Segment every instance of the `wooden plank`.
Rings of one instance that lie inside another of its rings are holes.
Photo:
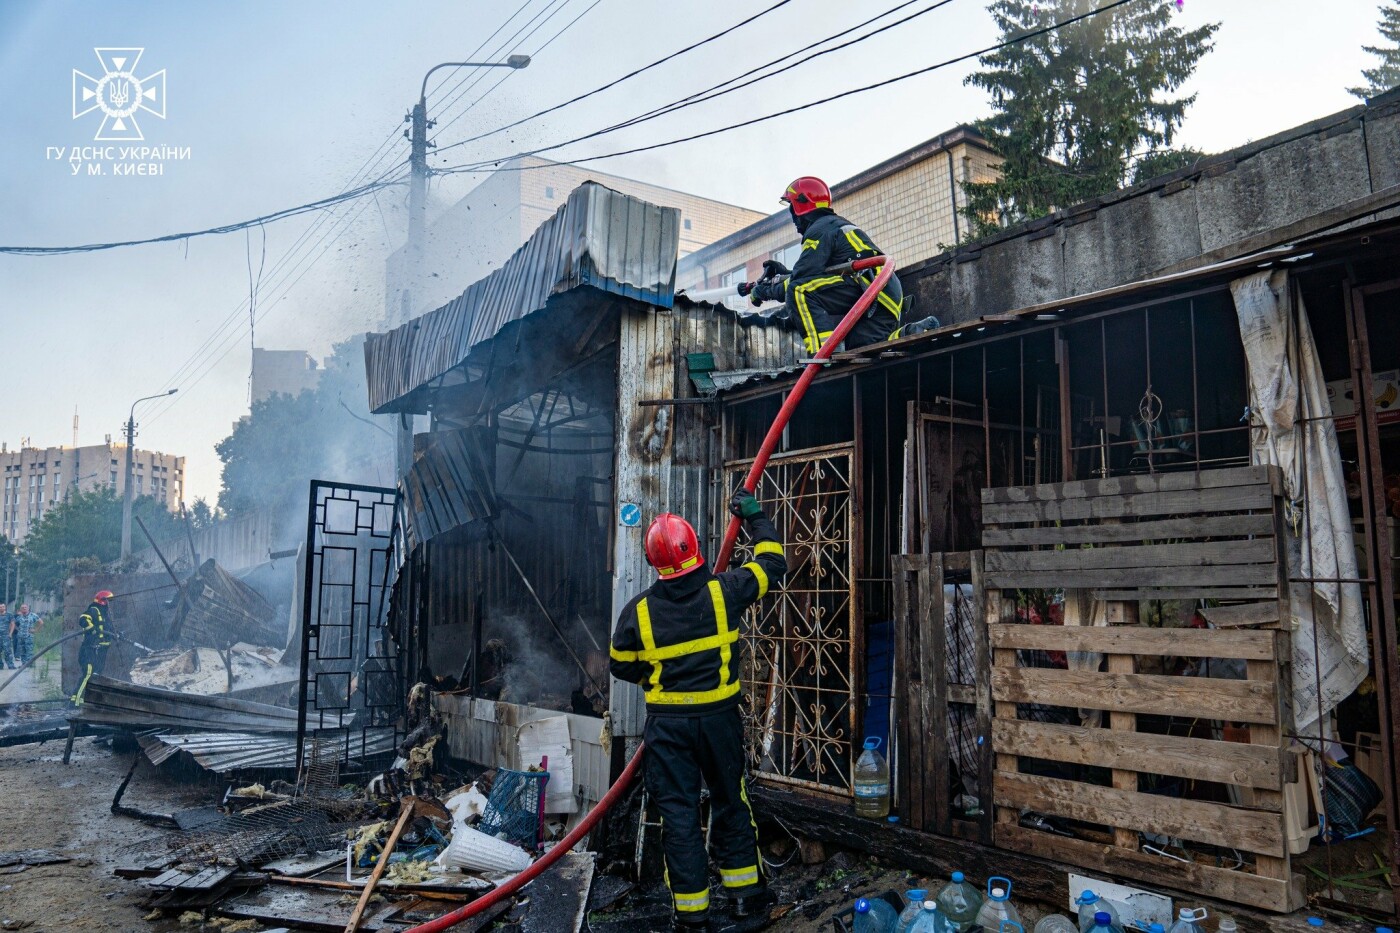
[[[1002,710],[1007,704],[1028,703],[1245,722],[1273,723],[1277,718],[1277,691],[1272,683],[1210,678],[1005,667],[998,664],[991,669],[992,697],[998,704],[996,715],[1000,718],[1015,718],[1014,705],[1006,714]],[[994,649],[994,654],[1011,653],[1008,649]]]
[[[1072,839],[1024,828],[1013,823],[996,826],[996,844],[1006,849],[1057,861],[1066,861],[1116,877],[1134,879],[1156,885],[1170,885],[1199,897],[1202,891],[1214,898],[1279,913],[1288,913],[1302,908],[1304,904],[1303,879],[1296,875],[1287,880],[1262,878],[1244,871],[1224,869],[1193,862],[1188,863],[1079,839]]]
[[[1203,658],[1224,658],[1271,661],[1276,657],[1273,633],[1247,630],[1232,631],[1184,628],[1160,628],[1137,625],[1107,626],[1021,625],[1003,626],[989,633],[992,645],[997,647],[1054,651],[1076,651]]]
[[[1270,466],[1251,466],[1204,471],[1199,473],[1160,473],[1035,485],[988,488],[982,489],[982,500],[984,504],[1055,500],[1227,487],[1270,485]]]
[[[918,755],[910,756],[922,732],[913,721],[912,708],[910,704],[910,682],[913,651],[910,635],[914,622],[910,608],[910,559],[904,555],[895,555],[892,559],[894,619],[894,672],[893,709],[896,743],[893,759],[895,763],[895,799],[904,818],[913,826],[912,817],[915,795],[914,789],[920,782],[910,762],[920,760]]]
[[[922,725],[932,740],[926,742],[926,794],[931,794],[932,806],[926,810],[930,829],[946,834],[949,830],[949,781],[950,758],[947,727],[946,630],[944,606],[944,575],[941,554],[931,554],[920,569],[921,658],[924,686],[924,717]]]
[[[1207,566],[1128,569],[1066,569],[1043,571],[987,571],[988,586],[997,589],[1097,589],[1104,588],[1137,589],[1151,587],[1166,587],[1189,590],[1207,587],[1256,586],[1277,584],[1280,570],[1275,563],[1229,566]]]
[[[986,589],[985,593],[986,619],[989,628],[1009,623],[1014,619],[1015,603],[996,590]],[[1010,649],[992,649],[988,648],[991,653],[988,686],[994,685],[998,673],[1017,674],[1015,650]],[[996,824],[1015,823],[1019,816],[1016,810],[1002,805],[995,795],[995,780],[993,776],[987,783],[980,786],[979,791],[985,800],[992,800],[995,807],[994,819]],[[1015,755],[996,754],[993,762],[995,771],[1014,772],[1019,771],[1019,762]],[[996,702],[993,706],[993,715],[998,719],[1015,719],[1017,715],[1015,702]],[[988,689],[988,695],[995,698],[995,689]],[[990,804],[983,802],[984,810]]]
[[[1273,538],[1220,542],[1191,542],[1155,545],[1078,547],[1060,550],[1012,551],[987,550],[985,561],[986,570],[993,573],[1031,571],[1106,569],[1129,569],[1173,567],[1205,567],[1261,564],[1276,567],[1276,550]]]
[[[1127,827],[1268,855],[1281,855],[1285,852],[1281,814],[1228,806],[1223,804],[1162,796],[1047,777],[1000,772],[995,775],[997,800],[1000,804],[1092,823]],[[1131,847],[1115,847],[1131,851],[1136,849],[1136,832]]]
[[[1283,784],[1279,749],[1232,742],[1038,722],[999,719],[992,723],[992,745],[996,752],[1089,766],[1110,767],[1119,760],[1133,760],[1140,771],[1190,779],[1258,788],[1282,789]]]
[[[1274,502],[1273,490],[1267,485],[1197,489],[1088,498],[1011,503],[983,504],[983,523],[1000,525],[1029,522],[1050,522],[1064,520],[1119,518],[1134,518],[1163,515],[1180,515],[1201,512],[1236,512],[1272,509]]]
[[[1172,588],[1154,587],[1138,587],[1123,589],[1093,589],[1092,594],[1095,599],[1112,600],[1176,599],[1180,598],[1233,600],[1250,599],[1277,600],[1278,586],[1230,587],[1209,587],[1185,586]]]
[[[1198,610],[1210,623],[1223,628],[1262,625],[1278,622],[1280,618],[1280,609],[1277,601],[1204,608]]]
[[[1023,527],[984,527],[982,539],[984,547],[1097,544],[1110,542],[1143,541],[1183,538],[1193,539],[1256,536],[1272,537],[1274,533],[1273,517],[1266,513],[1254,514],[1210,515],[1188,518],[1175,518],[1133,522],[1117,525],[1094,524]]]
[[[975,655],[975,687],[977,734],[982,737],[991,736],[992,706],[990,687],[991,654],[988,635],[989,627],[985,622],[987,594],[984,585],[984,552],[973,551],[970,560],[971,580],[973,591],[973,607],[972,611]],[[983,844],[991,846],[995,808],[992,789],[994,768],[992,743],[985,739],[978,745],[978,789],[981,814],[978,820],[978,837]]]
[[[1272,749],[1276,754],[1283,755],[1281,729],[1277,723],[1282,722],[1282,709],[1279,716],[1273,724],[1253,724],[1249,727],[1250,747],[1261,746]],[[1287,879],[1290,873],[1289,853],[1285,847],[1283,852],[1266,856],[1261,854],[1256,860],[1256,873],[1264,878]],[[1272,660],[1247,660],[1246,665],[1246,678],[1252,682],[1264,682],[1273,685],[1280,684],[1280,668],[1278,663]],[[1283,809],[1284,805],[1282,789],[1259,789],[1254,791],[1252,803],[1256,807],[1279,812],[1278,818],[1281,834],[1284,827]],[[1277,632],[1263,632],[1266,637],[1282,639],[1282,635]]]
[[[376,860],[375,865],[365,884],[359,899],[345,927],[345,933],[356,933],[376,886],[389,864],[389,857],[393,852],[403,831],[411,820],[415,809],[416,800],[412,797],[406,797],[401,802],[401,813],[385,843],[380,855]]]
[[[975,705],[977,701],[977,692],[974,684],[957,684],[949,683],[947,687],[947,699],[949,703],[955,703],[965,705]]]
[[[1110,602],[1105,605],[1106,620],[1109,626],[1138,622],[1138,603]],[[1136,659],[1134,655],[1109,653],[1106,658],[1106,670],[1111,674],[1131,675],[1136,673]],[[1112,786],[1117,790],[1137,793],[1138,788],[1138,776],[1135,770],[1116,766],[1111,773]],[[1135,823],[1124,824],[1116,821],[1113,825],[1113,834],[1115,845],[1124,848],[1136,849],[1138,836]],[[1130,712],[1112,711],[1109,715],[1109,728],[1115,732],[1136,733],[1136,715]]]

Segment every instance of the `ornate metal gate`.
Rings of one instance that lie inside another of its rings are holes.
[[[395,747],[403,697],[398,649],[387,627],[390,546],[397,493],[394,489],[311,481],[303,598],[297,759],[299,771],[310,757],[328,765],[328,752],[338,759],[342,768],[359,771]],[[315,754],[311,756],[308,738],[314,739]]]
[[[857,713],[857,659],[862,655],[856,607],[852,448],[843,444],[793,453],[770,460],[756,495],[776,524],[784,545],[790,569],[784,586],[751,610],[746,621],[744,679],[749,702],[748,738],[751,764],[769,779],[848,796]],[[740,483],[748,465],[742,462],[727,465],[730,490]],[[750,558],[742,546],[731,564],[735,566]]]

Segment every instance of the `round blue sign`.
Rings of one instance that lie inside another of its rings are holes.
[[[640,506],[634,503],[623,503],[619,509],[619,521],[624,526],[631,527],[635,527],[639,525],[641,521],[641,511]]]

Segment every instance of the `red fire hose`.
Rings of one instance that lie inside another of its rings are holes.
[[[813,359],[823,361],[829,358],[877,297],[894,273],[894,264],[883,256],[876,256],[826,269],[829,274],[846,274],[879,266],[883,267],[815,355]],[[809,386],[823,366],[822,362],[814,362],[807,365],[784,402],[776,418],[769,429],[743,485],[750,493],[756,489],[768,461],[778,444],[785,428]],[[726,570],[740,530],[741,518],[731,516],[715,565],[716,573]]]
[[[580,823],[547,853],[529,867],[496,889],[444,916],[409,929],[404,933],[440,933],[460,922],[476,915],[517,892],[565,854],[590,831],[636,778],[646,745],[642,743],[615,783]],[[826,361],[864,314],[893,275],[895,265],[884,256],[876,256],[826,269],[829,274],[847,274],[880,266],[881,270],[815,355],[816,361]],[[744,483],[746,489],[753,491],[780,439],[783,431],[822,364],[815,361],[807,365],[782,406],[767,434]],[[716,572],[727,568],[737,538],[741,520],[735,516],[730,522],[715,565]]]

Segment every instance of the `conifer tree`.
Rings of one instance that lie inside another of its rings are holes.
[[[1380,7],[1381,18],[1378,27],[1379,34],[1391,43],[1390,47],[1363,46],[1363,51],[1381,59],[1376,67],[1361,70],[1367,86],[1350,88],[1348,92],[1362,99],[1373,97],[1400,84],[1400,0],[1392,0]]]
[[[1169,149],[1195,96],[1171,97],[1189,79],[1201,58],[1210,51],[1218,23],[1185,30],[1171,22],[1177,8],[1168,0],[1137,0],[1025,39],[978,59],[983,68],[965,80],[990,92],[994,115],[976,125],[1003,157],[999,181],[964,184],[974,235],[983,236],[1003,225],[1037,217],[1118,188],[1128,179],[1135,159]],[[995,0],[988,8],[1005,43],[1103,7],[1103,0]]]

